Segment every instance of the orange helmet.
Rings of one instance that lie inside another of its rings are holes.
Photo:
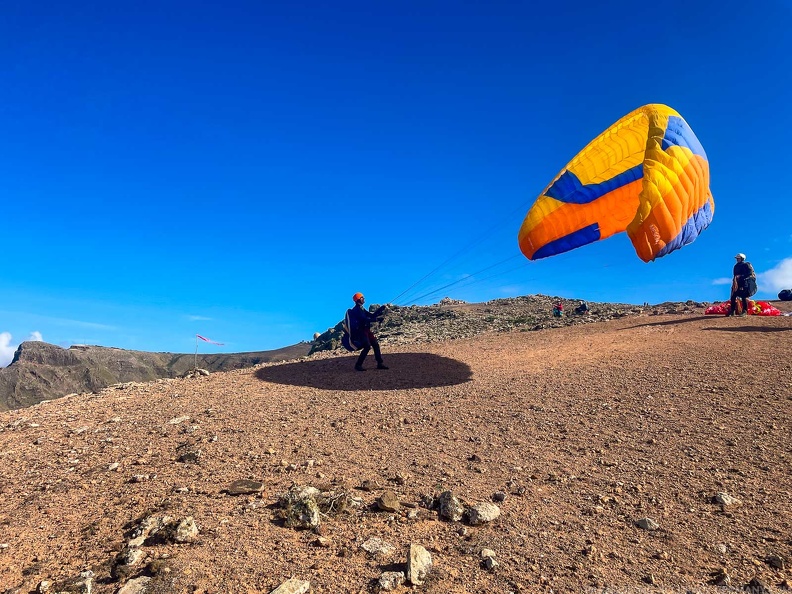
[[[364,296],[362,293],[358,292],[352,296],[353,301],[357,303],[358,300],[364,297]]]

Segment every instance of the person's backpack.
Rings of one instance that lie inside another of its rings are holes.
[[[341,344],[346,350],[354,352],[361,349],[362,347],[352,340],[351,333],[351,328],[352,330],[350,311],[352,310],[347,310],[344,321],[342,323],[342,329]]]
[[[753,296],[757,291],[757,287],[756,278],[753,276],[749,276],[744,279],[744,289],[747,297]]]
[[[784,289],[778,293],[778,296],[779,300],[786,301],[792,301],[792,289]]]

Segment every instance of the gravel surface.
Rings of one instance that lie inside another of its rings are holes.
[[[145,592],[270,592],[292,577],[291,585],[309,582],[313,593],[378,592],[384,572],[405,572],[411,544],[425,548],[433,563],[421,585],[396,585],[394,590],[445,593],[571,592],[721,592],[763,586],[774,591],[792,586],[792,317],[713,318],[684,307],[679,314],[640,314],[554,328],[528,327],[431,342],[383,342],[387,370],[375,370],[371,355],[364,374],[352,370],[355,355],[328,351],[300,360],[192,378],[118,385],[94,394],[71,396],[0,415],[0,591],[27,593],[38,590],[71,591],[116,592],[147,580]],[[463,519],[448,519],[450,496],[455,498]],[[315,487],[313,499],[297,487]],[[399,581],[387,573],[388,587]]]

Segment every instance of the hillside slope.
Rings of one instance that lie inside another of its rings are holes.
[[[0,590],[32,592],[42,580],[92,580],[94,592],[116,592],[125,584],[148,577],[147,592],[269,592],[291,577],[310,582],[314,594],[375,592],[385,571],[404,571],[409,544],[422,545],[431,555],[433,567],[418,591],[457,594],[469,593],[617,591],[725,591],[721,586],[788,587],[792,578],[792,442],[788,436],[792,417],[792,318],[723,318],[681,313],[627,317],[530,332],[517,331],[417,344],[392,344],[383,351],[390,371],[352,372],[353,354],[323,352],[307,359],[191,378],[127,384],[0,414]],[[278,499],[294,485],[315,487],[323,492],[318,528],[287,527],[300,509],[309,518],[313,508],[298,497],[284,510]],[[444,519],[437,503],[449,490],[469,513],[461,520]],[[486,502],[496,505],[500,517],[478,525],[470,507]]]
[[[196,358],[190,354],[156,353],[95,346],[73,346],[67,349],[43,342],[23,342],[18,348],[12,362],[8,367],[0,369],[0,410],[23,408],[42,401],[64,396],[71,393],[94,392],[113,384],[134,381],[146,381],[183,375],[195,366]],[[222,371],[249,367],[263,362],[280,361],[305,356],[311,347],[307,342],[276,350],[247,353],[198,355],[197,360],[198,367],[211,371]]]

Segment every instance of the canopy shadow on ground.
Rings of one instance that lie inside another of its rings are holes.
[[[674,325],[688,323],[701,320],[710,318],[711,316],[700,315],[700,316],[690,317],[679,319],[664,321],[643,323],[623,328],[622,330],[626,330],[634,328],[644,327],[651,326],[661,326]]]
[[[392,353],[385,355],[385,362],[389,366],[389,370],[378,370],[373,358],[370,354],[365,364],[366,372],[359,372],[354,370],[356,355],[327,359],[307,360],[263,367],[257,370],[255,375],[259,380],[281,384],[344,391],[414,389],[458,385],[472,380],[472,370],[468,365],[453,359],[429,353]]]
[[[737,332],[776,332],[791,331],[792,327],[780,328],[782,327],[754,326],[741,326],[737,327],[706,327],[701,330],[708,331]]]

